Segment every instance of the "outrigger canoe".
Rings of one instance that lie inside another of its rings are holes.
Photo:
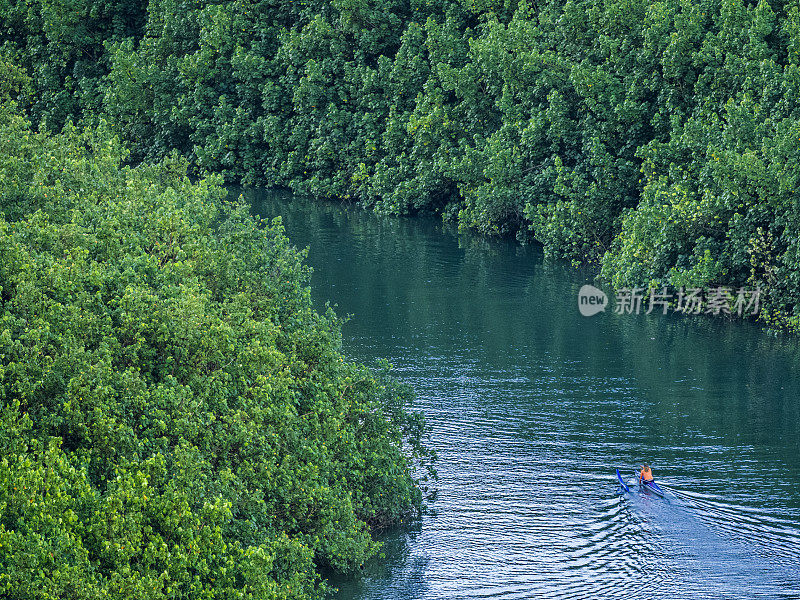
[[[662,498],[666,498],[666,493],[655,481],[645,482],[639,480],[638,474],[634,473],[634,477],[638,483],[640,492],[641,491],[652,493]],[[618,468],[616,470],[617,478],[623,490],[627,492],[631,492],[629,485],[625,483],[625,482]]]

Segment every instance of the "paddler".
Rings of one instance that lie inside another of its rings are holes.
[[[640,482],[647,483],[653,482],[654,480],[651,469],[649,465],[645,463],[641,466],[640,477]]]

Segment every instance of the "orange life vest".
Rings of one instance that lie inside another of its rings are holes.
[[[640,473],[640,478],[644,481],[652,481],[653,479],[652,472],[650,468],[645,469],[643,467]]]

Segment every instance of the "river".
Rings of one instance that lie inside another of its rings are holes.
[[[395,366],[395,374],[413,386],[439,456],[439,494],[418,523],[383,536],[385,557],[374,559],[357,579],[334,580],[339,599],[606,598],[800,598],[800,492],[797,475],[800,458],[800,356],[797,339],[771,336],[754,324],[679,315],[619,315],[610,310],[587,318],[577,311],[577,290],[592,279],[590,272],[544,263],[538,249],[457,232],[435,220],[382,218],[370,212],[268,192],[249,192],[254,213],[264,217],[281,216],[292,243],[309,250],[314,299],[322,305],[329,299],[340,315],[352,315],[343,328],[345,353],[368,365],[385,356]],[[650,461],[657,480],[667,489],[669,501],[637,492],[621,495],[614,468],[629,476],[642,461]]]

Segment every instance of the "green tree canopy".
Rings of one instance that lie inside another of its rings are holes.
[[[36,133],[8,102],[0,109],[0,301],[0,595],[10,598],[314,598],[325,592],[318,569],[354,570],[378,550],[369,529],[394,523],[419,504],[422,496],[413,470],[428,463],[419,414],[409,412],[411,392],[390,378],[383,367],[375,372],[343,358],[339,321],[331,311],[321,315],[312,307],[303,255],[288,243],[278,218],[267,224],[250,218],[245,205],[229,202],[217,176],[192,183],[186,176],[187,162],[176,154],[154,165],[124,166],[126,151],[104,123],[83,130],[68,125],[61,134]]]

